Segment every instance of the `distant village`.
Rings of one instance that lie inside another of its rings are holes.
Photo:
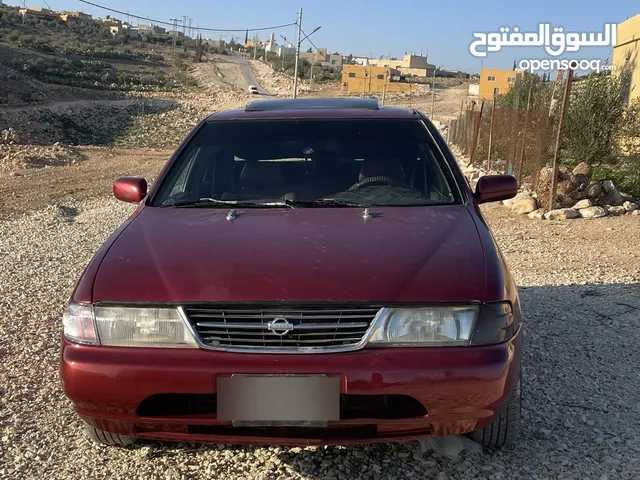
[[[313,65],[342,70],[342,92],[347,93],[380,93],[384,91],[395,92],[410,91],[414,84],[428,84],[436,77],[469,79],[472,75],[463,72],[438,69],[435,64],[429,63],[427,56],[405,53],[402,58],[390,57],[373,57],[346,55],[338,52],[330,53],[327,47],[299,52],[299,59]],[[107,26],[112,35],[125,35],[133,39],[145,34],[150,35],[183,38],[189,38],[197,28],[192,28],[184,23],[164,26],[149,24],[135,24],[109,16],[94,19],[92,15],[79,11],[64,11],[60,12],[40,7],[26,7],[18,9],[21,15],[49,20],[58,19],[64,22],[84,23],[97,22]],[[250,52],[266,56],[270,54],[280,57],[284,55],[295,55],[295,46],[283,37],[283,44],[278,44],[274,32],[266,39],[261,41],[258,37],[250,38],[247,30],[243,43],[241,38],[232,37],[231,41],[204,39],[202,41],[211,47],[223,48],[230,51]]]

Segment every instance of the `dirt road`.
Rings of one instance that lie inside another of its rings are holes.
[[[89,147],[79,147],[74,150],[84,159],[76,164],[63,167],[18,170],[10,173],[0,171],[0,219],[4,219],[44,208],[48,205],[58,205],[66,202],[111,195],[111,185],[118,176],[143,176],[149,181],[155,178],[161,167],[171,155],[172,149],[132,149]]]

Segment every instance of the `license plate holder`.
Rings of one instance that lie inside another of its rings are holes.
[[[340,378],[324,375],[271,375],[235,374],[228,377],[219,377],[216,382],[217,404],[217,419],[224,421],[232,421],[233,426],[305,426],[310,427],[327,426],[329,421],[339,420],[340,392]]]

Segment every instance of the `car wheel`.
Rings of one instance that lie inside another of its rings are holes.
[[[97,429],[86,424],[85,430],[88,437],[95,442],[98,443],[109,446],[114,446],[127,447],[133,445],[137,441],[135,437],[129,436],[124,436]]]
[[[486,448],[499,450],[505,447],[512,447],[519,432],[521,413],[522,391],[521,392],[522,374],[521,370],[513,387],[505,406],[498,417],[491,423],[481,429],[471,432],[468,436],[474,441]]]

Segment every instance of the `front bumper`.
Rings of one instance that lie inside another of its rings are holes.
[[[349,353],[285,355],[225,353],[205,350],[97,347],[62,342],[60,373],[65,393],[72,400],[75,410],[84,421],[96,428],[118,434],[158,440],[242,444],[322,445],[382,442],[466,433],[481,428],[492,421],[501,410],[519,373],[522,332],[520,328],[509,341],[494,346],[425,348],[367,348]],[[408,395],[424,406],[427,414],[405,418],[351,418],[333,422],[326,428],[277,427],[264,429],[232,427],[230,422],[218,421],[215,413],[139,416],[139,406],[150,396],[160,394],[204,395],[206,399],[215,393],[216,378],[234,374],[326,374],[340,377],[342,395]]]

